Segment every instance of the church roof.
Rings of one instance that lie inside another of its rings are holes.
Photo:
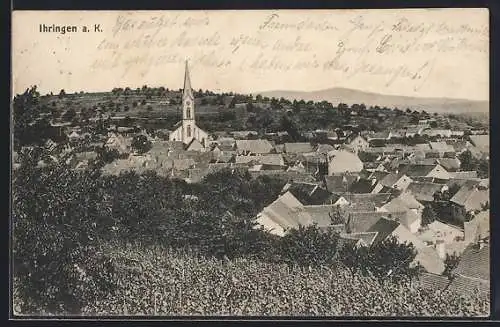
[[[192,91],[191,83],[190,78],[188,64],[187,60],[185,63],[185,75],[184,80],[183,97],[187,95],[188,95],[193,98],[194,98]]]

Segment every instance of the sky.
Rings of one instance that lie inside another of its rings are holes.
[[[162,86],[173,89],[182,88],[185,60],[189,62],[193,87],[218,91],[231,91],[241,93],[253,93],[276,90],[313,91],[336,87],[350,88],[375,93],[421,97],[440,97],[485,100],[489,99],[489,18],[487,9],[406,9],[402,10],[300,10],[248,11],[122,11],[13,12],[12,27],[12,71],[13,93],[16,94],[35,84],[42,93],[54,92],[109,91],[115,87]],[[48,32],[52,27],[75,26],[76,32]]]

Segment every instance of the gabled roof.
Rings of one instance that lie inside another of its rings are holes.
[[[316,149],[316,151],[317,153],[326,154],[330,151],[335,150],[335,149],[332,145],[328,144],[319,144]]]
[[[428,182],[413,182],[409,184],[406,190],[414,196],[417,201],[425,201],[430,202],[434,200],[434,194],[441,191],[443,187],[443,184],[432,183]]]
[[[450,175],[451,179],[449,180],[456,179],[473,179],[473,180],[478,178],[477,173],[477,171],[460,171],[458,172],[450,172]]]
[[[350,193],[342,196],[350,203],[355,203],[370,202],[374,203],[377,207],[381,207],[384,204],[390,199],[391,195],[390,193],[364,194],[354,194]]]
[[[482,205],[490,201],[489,193],[487,190],[483,190],[477,189],[475,186],[465,185],[460,188],[460,190],[449,200],[452,202],[464,207],[467,211],[472,210],[480,210]]]
[[[350,212],[348,220],[349,222],[349,227],[351,228],[351,232],[355,233],[356,232],[366,232],[376,223],[383,217],[387,217],[390,213],[394,220],[396,220],[407,213],[402,212],[400,213],[391,212],[391,213],[375,211],[356,211],[354,212]]]
[[[413,209],[423,209],[424,207],[424,205],[419,202],[413,195],[412,193],[406,191],[404,192],[398,196],[398,199],[402,201],[408,208]]]
[[[382,185],[387,187],[391,187],[405,174],[403,173],[388,173],[384,178],[379,181]]]
[[[490,278],[490,248],[489,244],[485,244],[483,248],[480,249],[476,244],[472,244],[467,247],[462,255],[458,264],[453,273],[465,277],[474,279],[478,279],[489,282]]]
[[[464,227],[466,238],[468,235],[470,239],[474,241],[484,240],[490,237],[490,210],[485,210],[475,215],[473,219],[468,222],[464,222]]]
[[[262,139],[258,139],[256,140],[236,140],[236,146],[237,150],[242,151],[247,151],[251,153],[260,154],[270,153],[273,148],[273,146],[268,140]]]
[[[302,142],[298,142],[294,143],[285,143],[284,146],[284,151],[287,153],[304,153],[313,152],[313,149],[310,143]]]
[[[490,141],[490,136],[488,135],[470,135],[471,143],[472,141],[473,145],[477,147],[480,151],[484,152],[489,153]]]
[[[334,175],[330,176],[326,175],[324,177],[327,190],[332,193],[342,193],[346,192],[346,188],[347,186],[347,191],[351,185],[358,179],[358,177],[354,175]]]
[[[387,176],[392,173],[382,171],[374,171],[367,177],[370,179],[375,179],[383,185],[381,181]]]
[[[330,215],[335,209],[336,205],[305,205],[301,210],[306,213],[311,217],[311,223],[317,223],[318,227],[322,227],[331,226],[331,220]]]
[[[436,150],[440,152],[453,152],[455,151],[453,147],[453,146],[450,145],[443,141],[439,142],[429,142],[429,144],[432,150]]]
[[[458,158],[440,158],[438,159],[437,160],[438,165],[439,164],[448,171],[455,171],[459,169],[460,169],[461,162],[460,161]]]
[[[400,224],[400,223],[394,220],[385,217],[381,217],[380,219],[367,230],[367,232],[376,232],[377,234],[372,244],[376,244],[383,241],[392,234],[392,233]]]
[[[186,147],[186,150],[189,151],[197,151],[203,149],[204,149],[204,147],[197,139],[193,138]]]
[[[409,164],[407,165],[403,164],[400,164],[399,167],[401,172],[405,173],[407,176],[411,177],[426,176],[433,170],[438,166],[437,164],[427,165]]]
[[[264,208],[262,212],[257,216],[257,221],[267,229],[270,228],[276,228],[277,225],[283,230],[290,228],[296,228],[300,225],[307,225],[311,223],[311,218],[308,214],[301,210],[303,206],[290,192],[286,192],[268,206]],[[280,229],[278,231],[278,235],[283,235]]]
[[[377,184],[375,181],[375,184],[372,180],[368,179],[360,178],[352,184],[349,190],[349,192],[355,193],[358,194],[362,194],[371,193],[374,189]]]

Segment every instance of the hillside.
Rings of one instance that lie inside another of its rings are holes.
[[[489,113],[489,105],[488,101],[475,101],[463,99],[435,98],[422,98],[402,96],[385,95],[344,88],[331,88],[328,89],[309,92],[293,91],[282,91],[278,90],[258,93],[263,96],[289,99],[290,100],[321,101],[325,100],[330,102],[334,105],[340,103],[344,103],[350,105],[363,103],[368,106],[374,106],[387,107],[391,108],[396,107],[403,109],[409,108],[420,111],[425,110],[429,112],[446,113],[470,113],[472,112]]]

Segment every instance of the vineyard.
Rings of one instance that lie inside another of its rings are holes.
[[[93,315],[152,315],[169,316],[182,315],[309,316],[485,316],[489,313],[489,300],[473,294],[467,297],[418,289],[418,284],[396,283],[389,279],[382,282],[370,277],[365,277],[341,267],[323,267],[311,268],[293,267],[283,264],[268,264],[247,259],[238,259],[227,261],[203,258],[189,253],[165,250],[159,247],[130,246],[124,247],[109,247],[105,250],[115,264],[115,275],[118,285],[114,293],[86,306],[81,313]]]

